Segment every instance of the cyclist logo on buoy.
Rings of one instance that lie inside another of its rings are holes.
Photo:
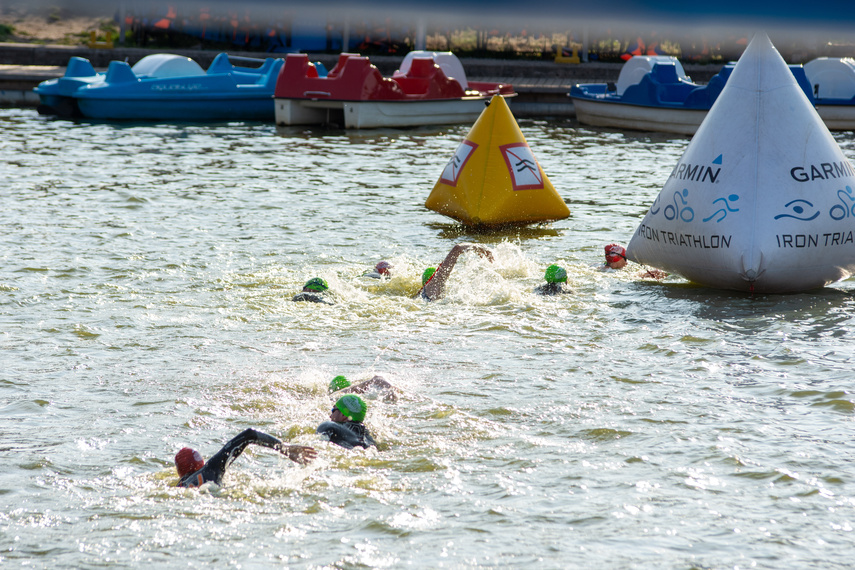
[[[531,150],[526,143],[513,143],[499,146],[511,177],[513,191],[539,189],[544,189],[543,177],[542,173]]]
[[[464,140],[459,146],[441,174],[440,181],[448,186],[456,187],[458,182],[459,177],[464,167],[473,153],[478,147],[478,145],[468,140]]]

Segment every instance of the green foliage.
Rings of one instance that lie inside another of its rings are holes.
[[[0,42],[4,42],[8,40],[14,33],[14,28],[13,26],[0,23]]]

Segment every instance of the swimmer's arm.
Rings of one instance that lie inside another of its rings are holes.
[[[668,276],[668,273],[658,269],[649,269],[639,275],[643,278],[651,278],[657,280],[663,279]]]
[[[471,250],[486,258],[491,262],[494,260],[492,253],[485,247],[473,244],[457,244],[452,248],[429,281],[424,286],[421,293],[430,300],[435,300],[442,296],[446,282],[450,275],[460,255],[466,251]]]
[[[224,474],[229,465],[238,457],[242,454],[247,445],[256,442],[259,432],[251,428],[248,428],[236,436],[226,444],[207,462],[205,468],[209,467],[218,473],[220,477]]]
[[[355,393],[359,394],[374,393],[379,393],[384,401],[391,402],[397,401],[396,389],[390,383],[380,376],[375,376],[370,379],[348,387],[335,392],[333,394]]]
[[[282,441],[275,437],[260,431],[251,430],[254,434],[255,439],[251,442],[278,451],[283,455],[300,464],[307,464],[317,457],[317,451],[312,447],[296,445],[285,445]]]
[[[394,390],[394,387],[390,383],[380,376],[379,375],[373,377],[370,379],[348,387],[341,390],[342,392],[363,394],[370,391],[381,390]]]

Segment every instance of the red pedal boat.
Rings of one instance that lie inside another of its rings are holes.
[[[288,54],[274,91],[276,124],[281,126],[329,124],[348,128],[404,127],[475,122],[493,95],[508,97],[515,95],[512,85],[496,83],[467,81],[461,62],[451,52],[432,52],[416,51],[408,53],[399,69],[390,77],[384,77],[368,58],[357,54],[341,53],[337,65],[323,78],[305,54]]]

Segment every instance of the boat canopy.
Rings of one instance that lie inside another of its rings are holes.
[[[138,77],[143,76],[157,78],[184,77],[205,75],[205,72],[198,63],[188,57],[171,54],[153,54],[143,58],[132,67],[134,74]]]
[[[852,99],[855,95],[855,58],[835,58],[821,57],[804,64],[804,70],[813,91],[814,96],[819,99]]]
[[[644,76],[651,72],[657,63],[673,64],[676,69],[676,74],[678,79],[688,82],[691,82],[678,59],[672,56],[634,56],[623,65],[620,72],[618,80],[616,84],[616,94],[620,96],[629,86],[638,84]]]

